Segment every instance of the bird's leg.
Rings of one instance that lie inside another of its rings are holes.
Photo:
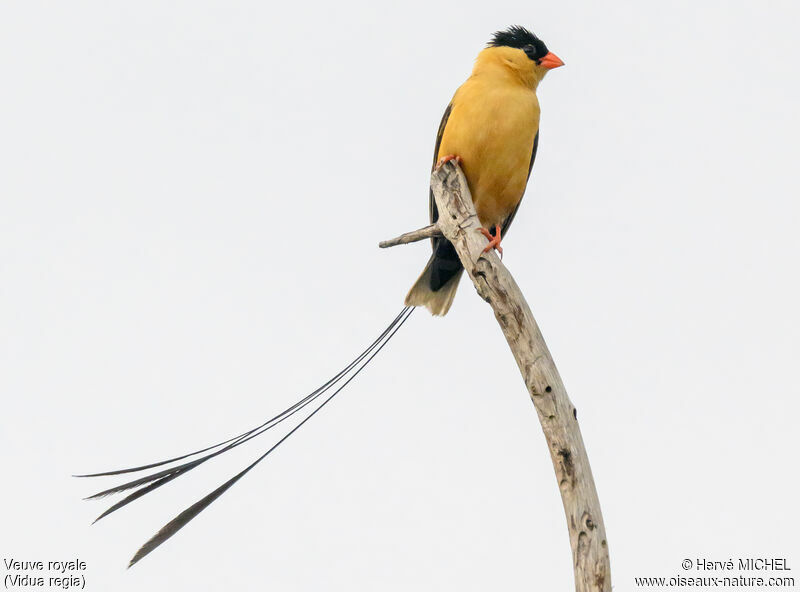
[[[448,161],[455,160],[458,165],[462,164],[462,159],[459,155],[450,154],[441,157],[436,163],[434,170],[437,170]]]
[[[501,234],[501,228],[499,224],[495,224],[495,236],[492,235],[488,229],[482,227],[478,230],[489,240],[489,244],[484,248],[483,253],[486,253],[493,249],[498,250],[502,259],[503,250],[500,244],[502,239]]]

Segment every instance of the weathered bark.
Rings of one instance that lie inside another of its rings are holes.
[[[456,163],[448,162],[432,174],[431,185],[439,213],[438,227],[446,238],[451,241],[480,296],[491,305],[519,367],[538,415],[547,441],[566,515],[573,558],[576,592],[609,592],[611,588],[609,553],[600,505],[574,407],[568,396],[556,367],[529,307],[514,279],[494,252],[481,254],[488,241],[479,231],[480,226],[465,177]],[[417,240],[418,231],[394,239],[393,245],[411,241],[402,239],[409,236]]]
[[[379,248],[386,248],[418,241],[438,236],[442,236],[442,233],[437,224],[435,223],[418,230],[405,233],[393,239],[379,242]]]

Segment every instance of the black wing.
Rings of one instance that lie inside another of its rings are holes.
[[[452,108],[452,102],[447,107],[444,113],[439,126],[436,139],[431,172],[436,165],[438,154],[443,136]],[[429,212],[430,222],[433,223],[438,220],[438,211],[432,191],[430,189],[429,196]]]
[[[505,236],[518,210],[522,200],[520,197],[520,201],[512,212],[504,221],[501,228],[502,235]],[[529,180],[537,152],[539,139],[539,132],[538,129],[534,139],[530,161],[528,175],[527,179]]]
[[[459,274],[463,268],[455,249],[451,243],[443,237],[436,237],[431,239],[433,254],[430,264],[430,288],[435,292],[448,283],[451,279]],[[452,101],[447,107],[443,115],[437,134],[433,158],[432,171],[435,167],[442,139],[452,108]],[[429,192],[429,211],[431,224],[438,220],[438,211],[432,189]]]

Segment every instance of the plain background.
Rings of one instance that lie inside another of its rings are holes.
[[[798,570],[797,369],[800,335],[797,26],[796,2],[450,2],[358,3],[170,2],[24,2],[0,4],[0,355],[3,558],[86,560],[87,590],[569,590],[573,576],[564,516],[545,441],[512,357],[489,309],[464,282],[449,316],[439,320],[419,310],[368,370],[305,428],[170,541],[129,572],[124,567],[136,548],[174,515],[251,461],[274,437],[205,466],[90,528],[89,523],[109,504],[79,499],[115,482],[73,480],[69,474],[145,463],[200,447],[257,424],[323,382],[375,337],[395,314],[429,254],[425,243],[381,251],[376,242],[426,224],[430,159],[441,112],[493,31],[517,23],[531,27],[568,65],[549,74],[539,88],[542,116],[539,154],[525,201],[505,245],[506,262],[532,305],[577,410],[604,511],[616,590],[632,590],[634,575],[679,575],[682,558],[785,557]]]

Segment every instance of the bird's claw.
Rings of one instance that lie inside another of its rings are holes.
[[[457,155],[450,154],[442,157],[437,161],[434,170],[437,170],[447,162],[448,162],[454,159],[459,166],[462,162],[462,158]]]
[[[495,225],[495,237],[490,232],[490,231],[482,227],[478,230],[489,240],[489,244],[483,249],[482,253],[486,253],[493,249],[497,250],[499,253],[502,260],[503,250],[500,244],[502,240],[500,225]]]

